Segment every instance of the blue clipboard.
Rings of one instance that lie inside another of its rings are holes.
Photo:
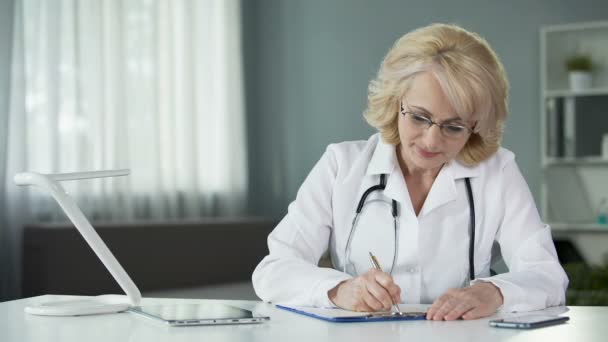
[[[369,313],[364,315],[342,316],[334,316],[321,314],[312,310],[308,311],[304,308],[297,308],[281,305],[276,305],[277,308],[314,318],[330,322],[343,323],[366,322],[393,321],[424,320],[426,319],[426,313],[422,312],[404,312],[401,314],[390,312]]]

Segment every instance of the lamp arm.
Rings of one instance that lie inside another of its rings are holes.
[[[141,300],[141,295],[140,291],[92,226],[75,202],[58,182],[61,181],[93,178],[123,176],[128,175],[130,171],[127,168],[122,170],[116,170],[85,172],[54,174],[43,174],[32,172],[25,172],[14,175],[14,180],[17,185],[23,186],[32,185],[43,189],[49,192],[81,234],[86,241],[126,294],[130,302],[134,306],[138,306]]]

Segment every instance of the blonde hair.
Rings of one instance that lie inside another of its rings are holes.
[[[507,116],[508,82],[502,65],[497,56],[486,41],[478,35],[455,25],[433,24],[418,29],[406,34],[397,41],[382,62],[377,78],[370,82],[368,93],[368,106],[363,115],[368,123],[379,131],[384,141],[395,145],[399,144],[398,117],[401,99],[405,96],[415,75],[428,71],[433,73],[458,116],[466,120],[477,120],[474,131],[456,158],[465,165],[473,166],[488,158],[499,149],[502,137],[504,122]]]

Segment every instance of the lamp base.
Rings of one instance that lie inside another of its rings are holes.
[[[89,299],[80,299],[57,301],[43,303],[35,305],[27,306],[24,310],[26,313],[34,315],[51,316],[76,316],[97,314],[116,313],[125,311],[131,307],[130,303],[104,300],[99,298],[93,298]]]

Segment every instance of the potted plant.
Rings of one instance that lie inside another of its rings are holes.
[[[608,258],[605,257],[604,263],[599,265],[588,265],[581,263],[568,263],[563,265],[564,269],[568,276],[569,280],[569,285],[566,294],[566,305],[604,306],[608,305]]]
[[[592,82],[592,62],[590,56],[586,55],[574,55],[566,60],[566,67],[568,72],[570,88],[574,91],[578,91],[586,89],[591,88]]]

